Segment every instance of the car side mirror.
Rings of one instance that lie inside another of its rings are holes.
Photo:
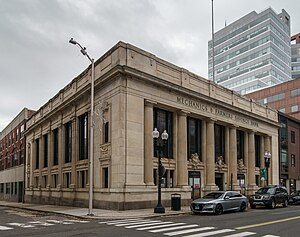
[[[229,200],[229,196],[225,196],[224,198],[225,200]]]

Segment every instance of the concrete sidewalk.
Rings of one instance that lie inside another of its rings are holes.
[[[170,207],[166,207],[165,213],[161,214],[154,213],[154,207],[150,209],[143,209],[120,211],[100,209],[93,209],[94,216],[87,216],[88,208],[82,208],[66,206],[47,205],[33,204],[22,203],[12,202],[0,201],[0,206],[3,206],[23,209],[48,213],[53,213],[71,216],[80,218],[89,219],[95,219],[108,220],[134,218],[150,218],[164,216],[180,215],[184,214],[191,213],[189,206],[183,206],[180,211],[173,211]]]

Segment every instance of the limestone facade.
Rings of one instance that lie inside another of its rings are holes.
[[[202,195],[212,190],[227,189],[240,190],[246,194],[253,193],[261,183],[259,178],[260,168],[264,166],[263,158],[265,150],[272,152],[272,161],[269,173],[269,183],[279,184],[278,169],[278,115],[276,111],[261,105],[236,93],[159,58],[154,55],[129,44],[119,42],[99,59],[95,63],[94,171],[93,203],[95,207],[120,210],[155,207],[157,200],[157,152],[154,148],[152,132],[156,126],[161,134],[165,128],[169,136],[163,155],[162,162],[166,170],[163,181],[162,201],[165,206],[170,205],[171,193],[181,193],[182,206],[191,202],[191,195]],[[80,206],[88,206],[89,174],[89,157],[90,93],[91,67],[89,67],[38,110],[27,123],[26,169],[26,201],[31,202]]]

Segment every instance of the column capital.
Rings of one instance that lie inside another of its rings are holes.
[[[152,107],[157,104],[157,102],[150,100],[145,100],[145,106]]]
[[[189,114],[190,114],[190,112],[185,110],[180,110],[179,112],[178,110],[178,115],[182,116],[186,116],[185,117]]]
[[[218,120],[217,119],[210,117],[209,118],[205,118],[204,120],[209,123],[214,123]]]
[[[253,134],[257,133],[257,130],[250,129],[246,129],[245,132],[250,133],[248,134],[255,133]]]
[[[236,129],[240,127],[239,125],[233,124],[229,124],[228,127],[232,129]]]

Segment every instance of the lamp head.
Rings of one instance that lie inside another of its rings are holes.
[[[162,140],[167,140],[168,138],[168,133],[166,131],[165,129],[161,136]]]
[[[76,45],[77,44],[77,40],[76,42],[72,37],[69,41],[69,43]]]
[[[159,130],[158,132],[156,127],[152,133],[152,137],[155,139],[157,139],[159,136]]]

